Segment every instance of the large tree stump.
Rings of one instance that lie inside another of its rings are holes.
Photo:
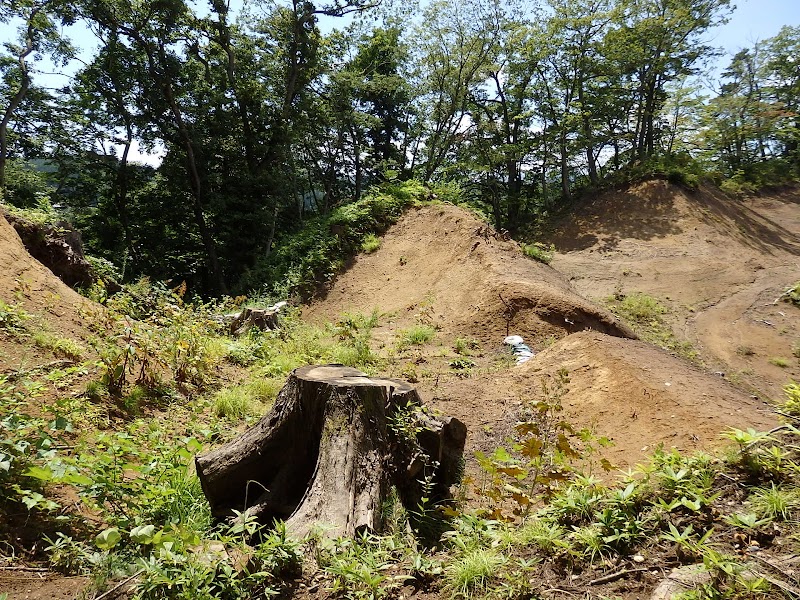
[[[300,538],[318,523],[332,536],[351,536],[364,529],[381,531],[381,509],[392,483],[396,486],[402,502],[413,510],[423,495],[421,480],[429,479],[435,500],[447,499],[450,486],[458,480],[467,428],[457,419],[435,417],[421,411],[421,401],[413,386],[398,380],[370,378],[358,370],[339,365],[306,366],[295,370],[281,391],[271,412],[237,439],[196,459],[197,472],[215,518],[226,518],[245,510],[267,525],[275,519],[285,519],[290,532]]]

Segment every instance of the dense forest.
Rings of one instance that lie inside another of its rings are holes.
[[[19,207],[56,208],[79,227],[91,252],[112,262],[126,280],[142,276],[186,282],[202,294],[248,291],[263,284],[275,247],[305,223],[364,197],[373,186],[415,181],[443,197],[456,196],[482,210],[496,227],[518,232],[535,217],[569,205],[586,190],[638,174],[659,172],[690,188],[707,175],[734,193],[796,174],[799,165],[800,27],[791,27],[736,54],[715,82],[699,76],[719,54],[708,42],[710,29],[724,21],[733,8],[728,0],[434,0],[417,9],[405,4],[382,5],[370,0],[334,0],[329,4],[295,0],[288,4],[253,1],[235,15],[227,0],[192,2],[185,0],[12,0],[0,6],[0,21],[14,27],[16,38],[4,40],[0,57],[0,184],[3,203]],[[62,89],[49,89],[41,68],[48,60],[61,67],[78,60],[79,53],[63,34],[64,26],[78,23],[94,33],[98,47]],[[136,146],[165,155],[157,168],[130,160]]]

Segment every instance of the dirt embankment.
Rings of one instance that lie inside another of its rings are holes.
[[[368,313],[374,308],[389,314],[394,326],[399,327],[427,318],[436,324],[443,336],[468,336],[493,346],[510,332],[524,336],[534,346],[541,345],[545,340],[588,328],[617,336],[634,337],[632,331],[604,309],[576,294],[564,277],[549,267],[524,256],[516,242],[502,239],[467,211],[451,205],[444,204],[423,207],[411,211],[386,233],[377,252],[357,257],[350,268],[338,277],[324,299],[314,302],[302,312],[304,317],[314,321],[334,320],[344,312]]]
[[[559,250],[552,265],[569,277],[577,292],[596,301],[615,293],[643,292],[655,297],[671,309],[667,317],[678,336],[692,342],[711,371],[725,372],[725,377],[765,399],[779,400],[786,381],[800,378],[800,362],[791,353],[800,343],[800,309],[776,299],[792,284],[800,279],[800,191],[791,189],[742,201],[735,200],[710,187],[692,192],[663,181],[648,181],[620,191],[606,193],[583,207],[558,230],[552,239]]]
[[[0,256],[3,264],[0,270],[0,299],[7,305],[24,310],[31,317],[26,322],[28,329],[45,332],[56,338],[67,338],[83,344],[92,337],[87,325],[94,311],[101,310],[98,306],[80,295],[64,283],[49,270],[29,254],[14,228],[0,214]],[[34,368],[53,360],[52,353],[35,345],[29,335],[14,335],[5,328],[0,326],[0,374]]]
[[[578,279],[577,291],[558,270],[525,257],[516,243],[498,239],[469,213],[452,205],[430,206],[410,212],[388,231],[376,253],[357,257],[349,269],[337,279],[326,297],[305,308],[303,317],[317,321],[332,320],[346,310],[367,313],[376,308],[384,315],[375,334],[385,352],[396,353],[395,364],[421,375],[418,385],[428,403],[467,422],[469,430],[468,450],[491,450],[503,443],[527,401],[541,398],[541,379],[550,380],[559,369],[567,369],[570,380],[561,399],[567,418],[615,441],[615,446],[605,454],[618,465],[634,465],[658,444],[688,450],[719,445],[719,433],[729,427],[769,427],[775,421],[768,407],[720,377],[634,338],[629,329],[603,308],[578,292],[597,299],[616,290],[615,274],[600,269],[595,279]],[[585,252],[582,274],[590,272],[595,247],[611,251],[636,231],[636,218],[611,211],[607,218],[619,220],[617,240],[605,235],[602,214],[586,220],[582,244],[576,244],[574,252]],[[421,321],[438,327],[437,337],[422,348],[397,352],[393,345],[402,329]],[[521,367],[499,359],[503,338],[509,333],[522,335],[539,355]],[[475,365],[468,377],[448,367],[456,356],[451,345],[457,337],[478,339],[481,348],[469,358]],[[677,235],[679,226],[669,220],[670,207],[662,207],[649,227],[649,241]],[[656,246],[645,251],[657,257],[662,253]],[[574,279],[578,273],[564,269]],[[404,375],[398,366],[394,376]]]

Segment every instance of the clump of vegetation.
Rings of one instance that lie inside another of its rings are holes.
[[[456,353],[463,356],[469,356],[474,351],[479,350],[480,346],[479,342],[476,340],[468,338],[459,337],[454,341],[453,348]]]
[[[263,289],[270,297],[311,296],[318,286],[328,283],[341,268],[348,257],[360,251],[368,236],[381,233],[399,218],[404,210],[427,199],[431,192],[419,182],[412,180],[403,182],[387,182],[378,188],[374,188],[359,201],[336,208],[329,214],[319,216],[306,222],[302,230],[280,239],[267,261],[260,262],[237,284],[240,289]]]
[[[435,337],[436,333],[435,328],[428,325],[420,324],[401,331],[399,333],[398,348],[403,349],[413,346],[417,346],[425,344],[429,342]]]
[[[800,307],[800,281],[795,283],[786,290],[782,296],[783,300],[792,304],[796,306]]]
[[[772,357],[769,359],[769,363],[775,366],[782,368],[786,368],[789,366],[789,362],[786,358],[780,357]]]
[[[26,322],[30,319],[30,315],[18,304],[8,304],[0,299],[0,330],[13,334],[19,334],[26,330]]]
[[[663,318],[668,313],[668,309],[655,298],[640,292],[626,295],[618,294],[605,300],[606,304],[612,312],[627,322],[642,339],[694,362],[699,360],[698,354],[690,342],[677,339],[672,330]]]
[[[523,253],[528,257],[543,263],[546,264],[550,264],[555,254],[556,248],[552,243],[549,246],[539,242],[527,244],[522,245]]]
[[[56,336],[44,331],[35,332],[32,339],[35,345],[51,352],[58,358],[65,358],[73,361],[77,361],[81,360],[86,351],[82,346],[73,340]]]
[[[791,415],[800,417],[800,384],[791,380],[784,388],[785,401],[782,407],[784,411]]]
[[[361,251],[368,254],[376,251],[380,248],[381,244],[381,239],[377,235],[370,233],[365,236],[361,246]]]

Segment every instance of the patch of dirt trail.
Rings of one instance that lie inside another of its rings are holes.
[[[528,401],[541,397],[541,382],[565,367],[571,380],[562,401],[567,418],[614,440],[615,444],[606,456],[621,467],[637,463],[658,444],[688,450],[720,445],[719,433],[730,426],[765,428],[775,422],[768,407],[718,377],[635,338],[630,329],[599,305],[579,294],[599,291],[579,280],[577,290],[555,269],[525,257],[515,242],[499,239],[468,212],[451,205],[433,205],[411,211],[386,233],[377,252],[357,257],[349,269],[337,279],[325,297],[304,308],[304,318],[318,322],[334,320],[345,311],[367,313],[376,308],[384,315],[375,333],[384,353],[394,357],[394,377],[416,377],[423,396],[433,407],[463,420],[469,428],[468,451],[490,451],[503,444]],[[502,340],[508,333],[521,335],[539,354],[525,365],[515,366],[502,351]],[[437,327],[436,339],[424,346],[401,350],[396,343],[401,331],[418,322]],[[458,337],[476,339],[481,346],[468,357],[475,365],[468,373],[453,370],[449,363],[460,358],[451,347]],[[676,235],[676,224],[654,220],[650,228],[652,237]],[[635,220],[625,218],[619,228],[633,233]],[[587,248],[612,241],[584,238]],[[656,256],[665,253],[655,248],[650,252]]]
[[[766,399],[779,400],[787,380],[800,378],[800,362],[792,354],[792,348],[800,343],[800,309],[775,299],[800,277],[800,191],[787,189],[765,196],[742,201],[729,198],[711,186],[693,192],[655,179],[602,195],[583,207],[550,238],[559,251],[551,265],[568,276],[576,289],[587,297],[598,301],[611,295],[641,292],[654,296],[671,309],[668,318],[677,335],[691,342],[711,370],[725,373],[726,377]]]

